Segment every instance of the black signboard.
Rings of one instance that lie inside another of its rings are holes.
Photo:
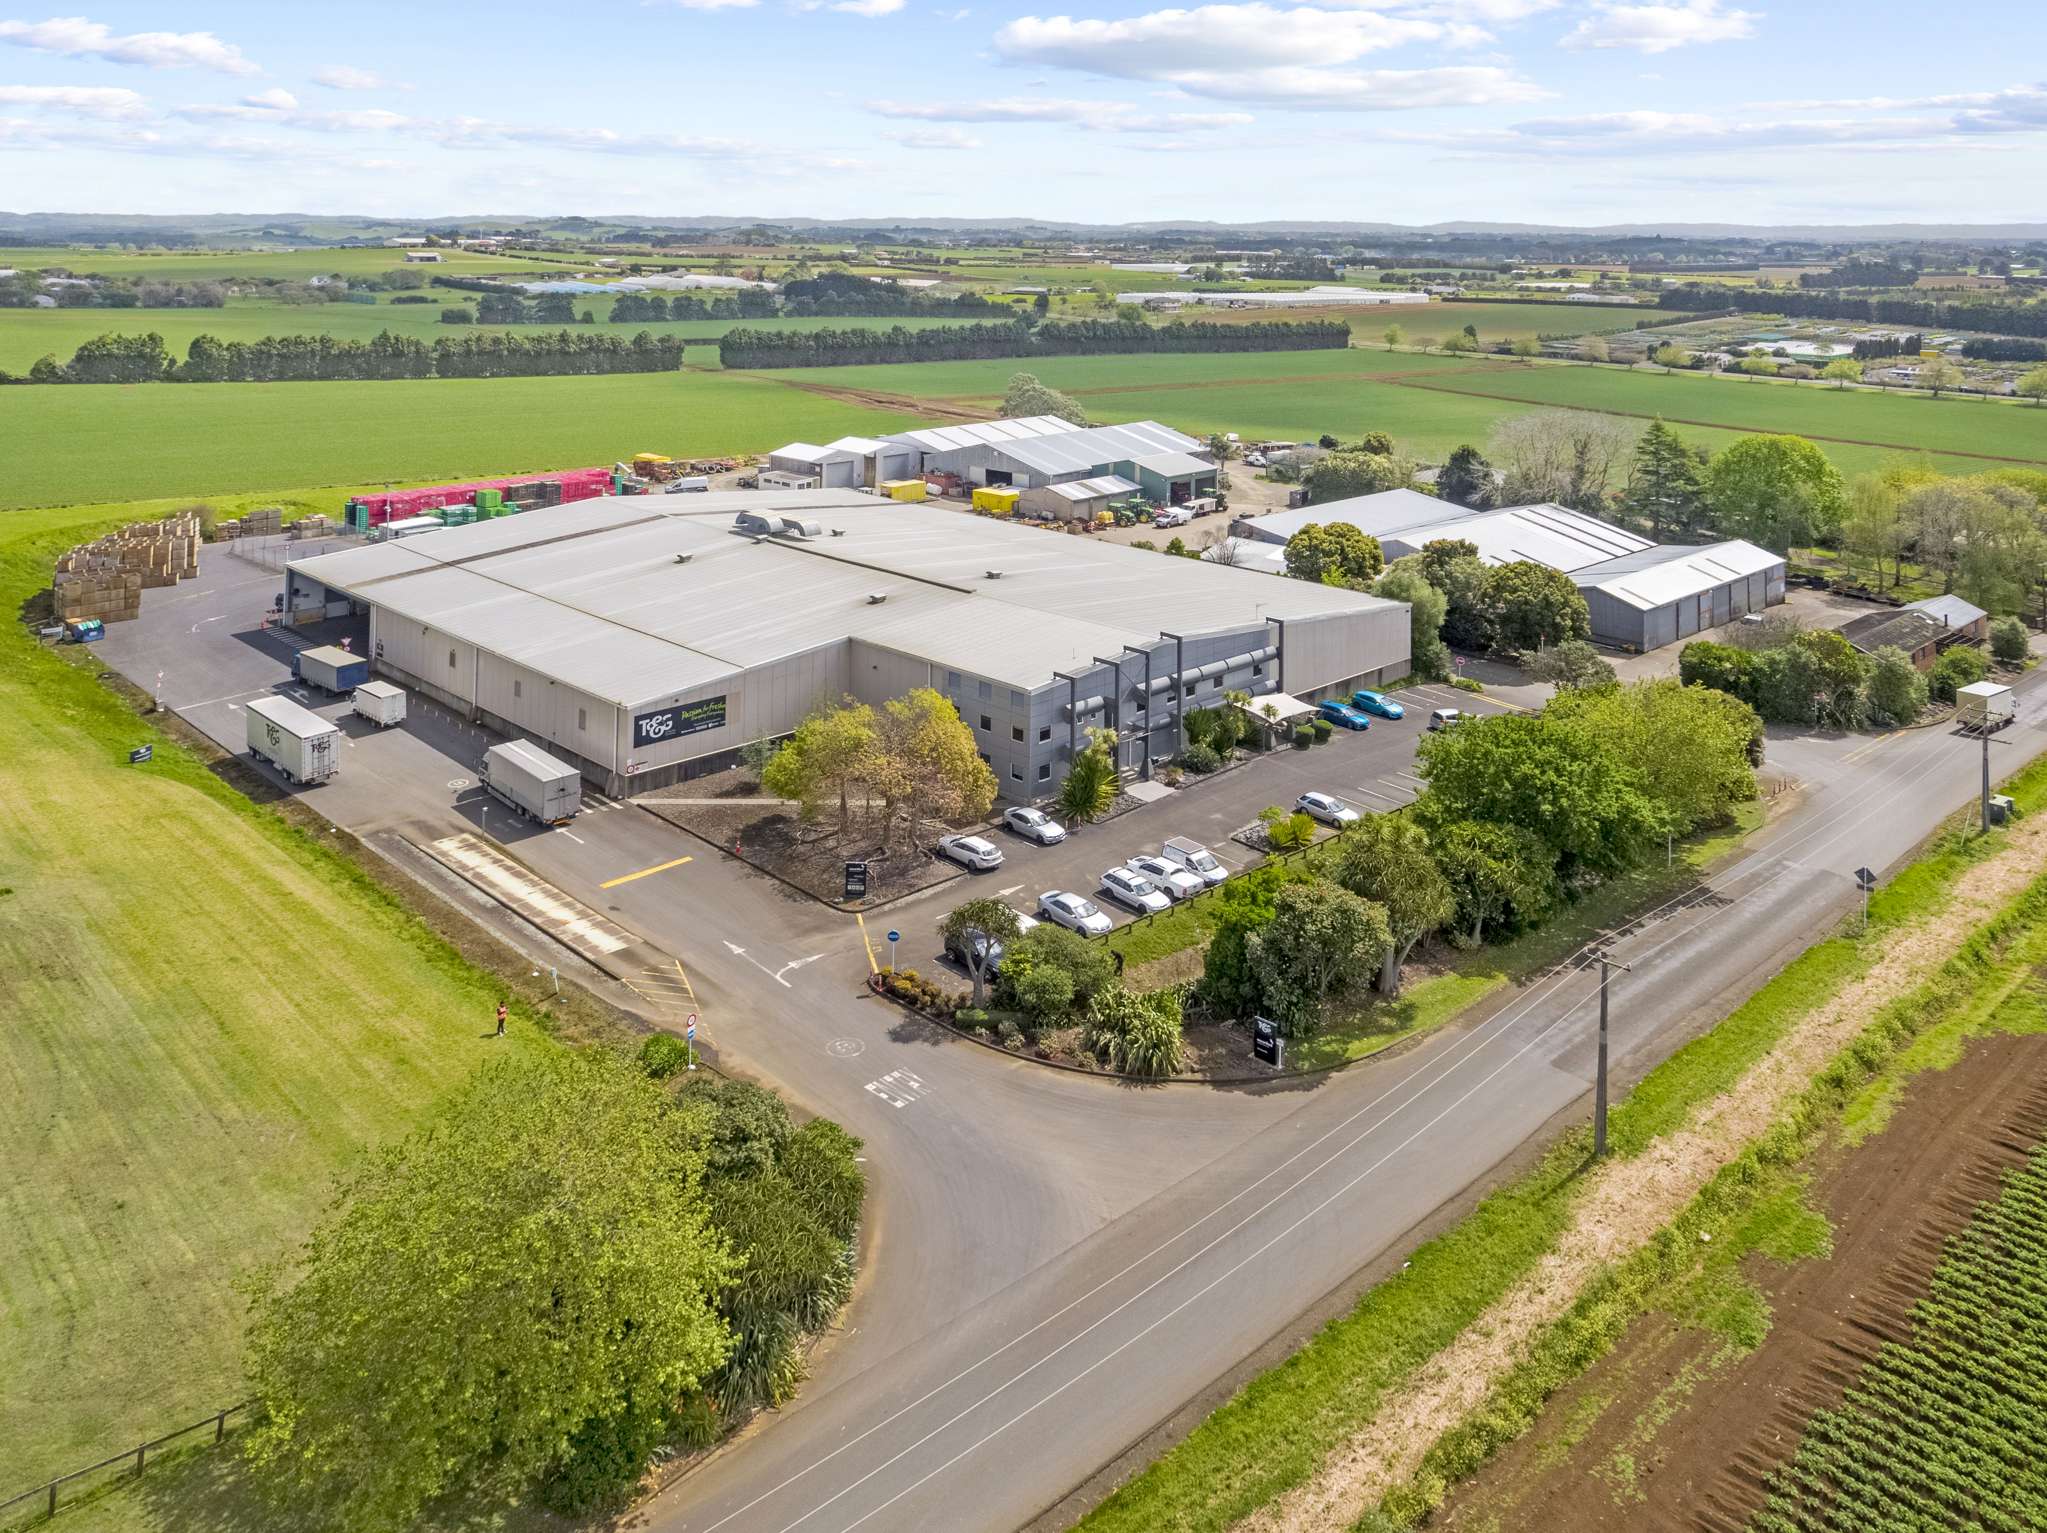
[[[848,861],[844,867],[844,900],[864,899],[867,891],[868,873],[868,864],[864,861]]]
[[[129,759],[130,764],[140,764],[150,762],[153,757],[153,745],[144,745],[130,750]]]
[[[1275,1022],[1261,1017],[1254,1019],[1254,1057],[1261,1062],[1278,1068],[1283,1064],[1284,1041]]]
[[[722,695],[634,715],[633,737],[636,748],[652,746],[680,737],[723,727],[727,721],[727,697]]]

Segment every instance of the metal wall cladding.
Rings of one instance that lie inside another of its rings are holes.
[[[487,776],[491,786],[537,818],[554,820],[576,813],[580,806],[581,777],[577,769],[550,757],[528,742],[511,742],[491,747],[486,753]]]

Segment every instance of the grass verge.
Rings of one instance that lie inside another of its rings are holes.
[[[1087,1533],[1218,1533],[1311,1476],[1330,1451],[1372,1417],[1381,1400],[1502,1296],[1549,1248],[1569,1218],[1574,1182],[1586,1163],[1588,1133],[1566,1133],[1531,1170],[1489,1195],[1459,1224],[1417,1249],[1401,1273],[1378,1285],[1285,1362],[1254,1379],[1144,1472],[1105,1500],[1079,1526]],[[1949,833],[1871,899],[1869,934],[1826,938],[1798,957],[1725,1021],[1660,1064],[1610,1112],[1610,1146],[1616,1155],[1635,1155],[1760,1058],[1820,999],[1874,962],[1887,935],[1934,909],[1961,874],[2003,840]],[[2047,762],[2021,772],[2006,788],[2025,810],[2047,805]],[[1588,1320],[1603,1314],[1597,1296],[1586,1296]]]

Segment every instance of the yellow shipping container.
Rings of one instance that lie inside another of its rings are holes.
[[[996,516],[1008,516],[1015,512],[1021,493],[1011,487],[977,487],[973,492],[971,502],[974,509],[985,511]]]
[[[926,500],[928,491],[927,484],[924,479],[906,479],[881,482],[880,490],[886,497],[896,501],[908,502]]]

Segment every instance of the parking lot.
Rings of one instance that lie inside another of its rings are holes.
[[[1329,741],[1306,750],[1284,749],[1256,757],[1212,778],[1187,777],[1182,788],[1102,822],[1069,830],[1066,841],[1047,847],[1002,829],[987,836],[1005,855],[1000,867],[950,881],[913,901],[926,910],[932,931],[948,911],[971,897],[997,896],[1024,914],[1034,914],[1040,893],[1062,889],[1092,899],[1120,928],[1139,914],[1109,901],[1097,892],[1102,873],[1135,855],[1157,852],[1167,839],[1181,837],[1202,843],[1235,872],[1259,862],[1262,855],[1229,838],[1271,804],[1290,811],[1301,792],[1316,791],[1334,795],[1362,813],[1387,811],[1411,802],[1423,786],[1414,771],[1416,750],[1432,709],[1454,707],[1475,714],[1497,713],[1512,706],[1447,687],[1418,686],[1396,693],[1406,712],[1401,720],[1374,719],[1366,732],[1337,730]]]

